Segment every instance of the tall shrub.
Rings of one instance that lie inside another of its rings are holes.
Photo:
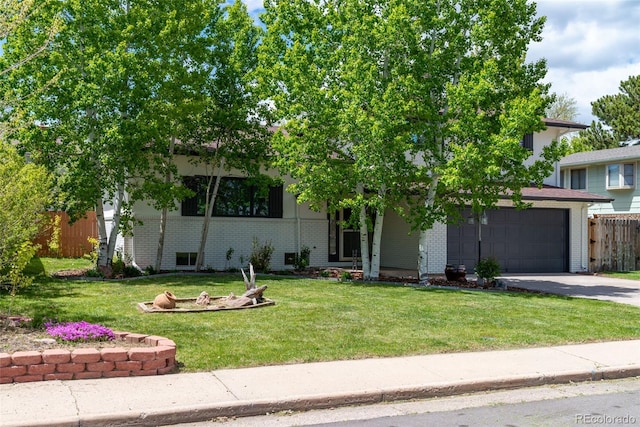
[[[32,241],[38,233],[43,222],[43,212],[49,203],[50,197],[50,178],[44,168],[27,162],[10,144],[0,141],[0,283],[10,284],[12,296],[16,294],[18,287],[30,284],[30,280],[21,273],[36,252]]]

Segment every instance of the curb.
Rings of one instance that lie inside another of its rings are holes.
[[[68,418],[55,420],[55,425],[63,427],[92,426],[98,427],[118,425],[137,426],[153,426],[207,421],[222,417],[241,417],[258,416],[283,411],[304,411],[334,408],[344,406],[367,405],[406,400],[453,396],[462,394],[522,388],[554,384],[561,384],[640,377],[640,364],[619,367],[605,367],[589,371],[577,371],[546,375],[513,376],[509,377],[468,382],[462,381],[435,383],[417,387],[374,390],[343,394],[332,394],[300,396],[274,401],[257,400],[253,401],[226,402],[169,409],[165,411],[116,413],[107,415]],[[40,423],[29,423],[31,427],[43,427],[51,425],[51,421]],[[22,424],[5,425],[5,427],[26,427]]]

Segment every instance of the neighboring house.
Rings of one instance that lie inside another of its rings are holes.
[[[587,210],[590,203],[608,201],[609,197],[590,194],[582,191],[552,187],[559,182],[560,171],[556,170],[545,182],[543,189],[527,188],[523,190],[523,199],[534,206],[526,210],[514,210],[506,199],[499,204],[499,208],[488,211],[482,219],[457,225],[436,223],[429,233],[428,268],[431,274],[443,274],[446,264],[464,264],[471,272],[479,256],[496,256],[504,272],[573,272],[586,270],[588,265],[587,242]],[[255,238],[261,243],[269,241],[275,249],[272,259],[272,270],[291,269],[291,255],[306,246],[311,249],[310,262],[312,266],[351,266],[359,244],[359,231],[343,228],[340,224],[350,213],[346,210],[330,216],[325,212],[314,212],[305,204],[297,205],[294,195],[277,186],[260,195],[241,175],[232,172],[226,176],[209,231],[203,266],[218,269],[246,266]],[[202,223],[202,204],[196,195],[168,214],[162,270],[186,270],[194,268]],[[381,249],[381,267],[417,270],[418,234],[403,220],[390,210],[385,215]],[[134,215],[144,224],[134,226],[132,237],[120,238],[119,243],[126,257],[142,268],[155,264],[160,216],[159,212],[145,203],[137,203],[133,208]],[[524,137],[523,144],[532,150],[532,160],[540,155],[542,148],[566,133],[586,128],[578,123],[545,119],[547,129]],[[204,175],[204,167],[195,166],[186,156],[176,156],[177,171],[197,188],[198,176]],[[227,262],[226,255],[231,248],[234,252],[231,261]],[[105,206],[105,215],[109,218],[109,206]],[[285,180],[284,188],[291,182]]]
[[[630,145],[618,148],[578,153],[567,156],[560,161],[560,184],[565,187],[600,195],[609,198],[607,201],[590,205],[588,211],[590,216],[589,237],[589,271],[595,272],[612,270],[617,271],[637,270],[640,266],[640,194],[637,173],[640,156],[640,145]]]
[[[559,163],[560,169],[560,186],[567,188],[583,191],[607,197],[613,200],[603,203],[597,203],[589,206],[589,214],[626,215],[631,214],[640,215],[640,191],[637,174],[640,157],[640,146],[633,145],[617,148],[577,153],[564,157]]]

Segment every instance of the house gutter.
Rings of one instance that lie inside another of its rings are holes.
[[[560,163],[560,167],[564,168],[568,167],[588,165],[599,165],[606,164],[614,162],[620,162],[624,161],[629,162],[637,162],[638,160],[637,158],[631,157],[628,155],[624,156],[623,154],[622,156],[618,156],[602,159],[596,161],[592,160],[585,160],[570,162],[563,161]]]
[[[575,202],[598,203],[606,203],[611,202],[615,200],[614,198],[600,198],[596,199],[580,198],[572,198],[568,197],[564,198],[560,197],[548,197],[540,196],[542,197],[530,196],[523,196],[521,200],[542,201],[547,201],[570,202]],[[502,199],[510,199],[510,196],[503,196]]]

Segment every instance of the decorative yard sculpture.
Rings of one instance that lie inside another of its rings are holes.
[[[176,302],[176,298],[174,294],[166,290],[165,292],[156,296],[153,302],[153,307],[160,309],[171,309],[175,308]]]
[[[241,296],[237,296],[231,293],[227,296],[217,296],[211,297],[205,290],[196,298],[176,298],[171,292],[166,291],[162,294],[157,296],[153,303],[147,302],[138,304],[138,308],[142,311],[147,313],[154,312],[190,312],[215,311],[237,309],[252,308],[275,304],[275,302],[264,297],[263,294],[267,288],[266,284],[257,288],[256,283],[256,278],[253,266],[254,265],[250,264],[250,277],[248,279],[243,269],[241,270],[246,290]],[[173,306],[161,304],[160,299],[169,299],[171,295]]]
[[[205,291],[203,291],[198,297],[195,302],[195,304],[202,306],[206,306],[210,304],[210,298],[209,294]]]

